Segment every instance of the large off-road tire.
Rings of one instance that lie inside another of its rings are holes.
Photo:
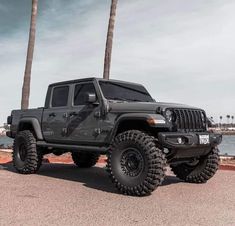
[[[128,195],[139,196],[144,196],[149,194],[157,188],[161,184],[164,179],[165,175],[165,170],[166,160],[164,155],[162,151],[156,145],[152,137],[140,131],[136,130],[132,130],[119,134],[115,138],[108,153],[107,170],[113,183],[114,183],[117,189],[124,194]]]
[[[74,162],[78,167],[83,168],[89,168],[93,166],[97,163],[98,160],[100,155],[95,153],[91,153],[77,152],[72,152],[72,158]]]
[[[41,165],[43,156],[40,150],[41,149],[37,149],[36,144],[36,140],[34,136],[31,131],[25,130],[26,131],[21,131],[16,135],[13,146],[13,164],[15,168],[19,173],[24,174],[31,174],[36,173],[39,169]]]
[[[212,178],[218,169],[219,165],[219,152],[218,148],[213,148],[210,153],[206,156],[205,156],[200,159],[194,164],[184,163],[177,165],[171,165],[171,168],[175,175],[180,179],[190,183],[204,183],[211,178]]]

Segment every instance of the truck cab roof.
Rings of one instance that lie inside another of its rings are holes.
[[[72,80],[64,81],[50,84],[49,87],[54,86],[66,85],[71,84],[82,82],[86,82],[99,81],[97,82],[102,81],[104,81],[116,83],[130,84],[131,86],[131,84],[140,86],[144,86],[138,83],[130,82],[129,82],[118,80],[112,79],[108,80],[101,78],[93,77],[89,77],[87,78],[78,79]]]

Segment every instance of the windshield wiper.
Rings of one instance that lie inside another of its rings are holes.
[[[116,98],[108,98],[108,100],[110,100],[113,101],[111,100],[116,101],[130,101],[128,99],[115,97]]]
[[[143,102],[143,101],[136,99],[128,99],[128,101],[135,102]]]
[[[143,100],[133,99],[128,99],[129,102],[152,102],[148,100]]]
[[[119,101],[134,102],[151,102],[147,100],[143,101],[136,99],[130,99],[115,97],[115,98],[111,98],[109,99],[108,97],[109,100],[114,101]]]

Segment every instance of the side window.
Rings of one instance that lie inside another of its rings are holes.
[[[68,99],[69,93],[69,86],[60,86],[62,87],[58,87],[54,88],[52,97],[52,101],[51,103],[52,107],[60,107],[67,106]]]
[[[96,94],[95,88],[93,84],[94,83],[87,83],[83,84],[79,84],[75,86],[74,99],[74,106],[83,105],[87,104],[86,99],[86,95],[87,93]]]

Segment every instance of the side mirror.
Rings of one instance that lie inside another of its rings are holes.
[[[96,94],[94,93],[87,93],[86,96],[86,100],[88,103],[92,103],[92,104],[96,102],[97,100]]]

